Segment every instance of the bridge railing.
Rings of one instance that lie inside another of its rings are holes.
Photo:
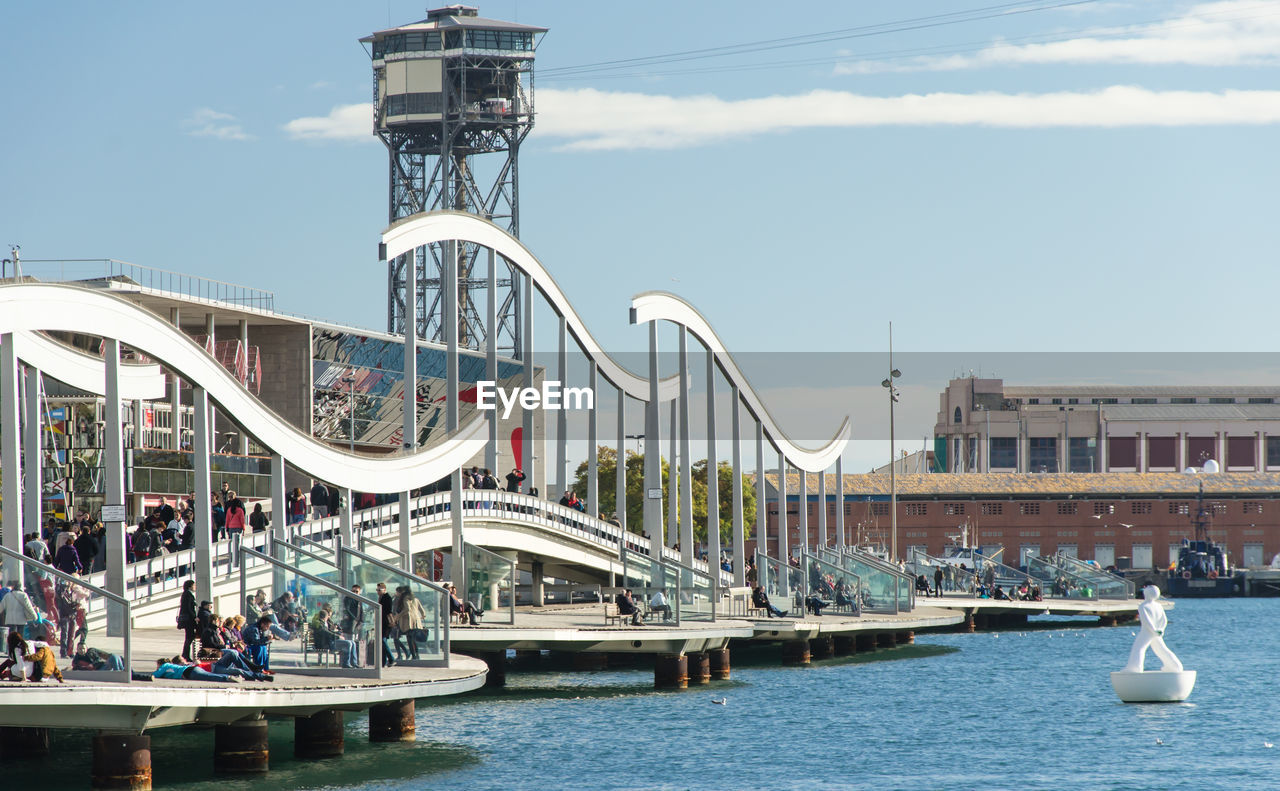
[[[830,562],[804,551],[802,555],[802,563],[807,572],[805,579],[807,589],[806,598],[816,597],[827,604],[830,612],[842,612],[857,616],[861,616],[861,581],[858,575],[835,563]]]
[[[819,548],[819,554],[825,560],[858,576],[861,582],[859,602],[861,611],[890,614],[909,611],[913,605],[910,588],[914,588],[914,580],[891,564],[873,562],[868,554],[846,551],[842,553],[834,550]]]
[[[767,555],[757,549],[756,557],[757,579],[758,583],[763,589],[771,604],[781,610],[800,614],[804,612],[803,572],[800,570]]]
[[[240,572],[240,602],[247,602],[250,569],[269,565],[274,572],[270,580],[257,586],[266,590],[268,600],[274,601],[287,592],[291,593],[305,620],[296,631],[293,639],[273,641],[270,651],[270,665],[273,670],[302,674],[372,678],[381,678],[383,629],[380,605],[377,600],[346,590],[342,586],[250,548],[244,548]],[[331,614],[325,620],[318,617],[322,609]]]
[[[132,641],[131,607],[129,601],[73,575],[26,557],[10,549],[0,547],[0,572],[6,582],[21,582],[21,587],[37,615],[21,628],[25,639],[49,642],[49,649],[59,655],[58,666],[77,679],[126,683],[131,681]],[[76,661],[84,665],[83,669],[71,669]],[[21,662],[12,670],[20,672]]]
[[[392,600],[392,617],[395,623],[387,632],[392,644],[387,646],[388,654],[395,654],[397,663],[425,666],[448,666],[450,646],[448,608],[448,594],[443,587],[409,572],[346,546],[340,546],[343,587],[360,584],[363,591],[372,596],[376,595],[376,584],[384,583]]]
[[[514,560],[467,542],[464,546],[466,577],[465,598],[484,612],[485,618],[492,622],[502,622],[515,625],[515,600],[516,564]],[[504,597],[507,603],[503,607]]]
[[[623,568],[620,587],[631,589],[637,598],[636,604],[643,608],[644,604],[656,592],[663,591],[672,610],[672,617],[678,627],[686,612],[679,604],[684,598],[684,592],[681,585],[682,577],[680,570],[657,558],[625,548],[621,553]]]
[[[949,592],[973,596],[977,589],[977,580],[973,570],[966,568],[962,569],[956,564],[933,556],[913,547],[911,558],[908,563],[908,567],[916,575],[923,573],[932,584],[933,578],[933,570],[940,567],[943,571],[943,583],[944,593]]]

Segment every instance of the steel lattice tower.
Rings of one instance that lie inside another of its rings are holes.
[[[476,8],[457,5],[428,11],[426,20],[374,33],[360,40],[370,46],[374,72],[374,130],[389,152],[389,222],[421,212],[444,209],[464,211],[485,217],[519,236],[518,148],[533,125],[533,61],[537,39],[547,29],[478,17]],[[470,244],[458,247],[459,344],[479,350],[488,342],[483,307],[487,298],[486,260],[479,260],[479,248]],[[443,249],[433,245],[420,257],[416,276],[418,338],[444,341]],[[521,312],[520,280],[504,261],[499,268],[496,329],[499,352],[520,357]],[[388,262],[388,331],[404,333],[405,309],[405,268],[409,255]]]

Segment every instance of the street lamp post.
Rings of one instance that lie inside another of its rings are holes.
[[[354,399],[354,386],[356,379],[353,374],[349,373],[341,379],[341,383],[348,385],[349,393],[348,405],[349,413],[349,448],[351,453],[354,453],[354,430],[355,422]]]
[[[893,381],[901,376],[901,372],[893,367],[892,352],[892,322],[889,326],[889,376],[882,381],[882,386],[888,390],[890,402],[890,427],[891,463],[890,467],[891,483],[891,505],[890,510],[891,528],[890,560],[896,563],[898,558],[897,543],[896,456],[896,447],[894,431],[894,407],[899,399],[899,392]]]

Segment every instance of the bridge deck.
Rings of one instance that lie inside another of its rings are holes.
[[[382,702],[457,694],[483,687],[488,668],[483,661],[457,654],[450,656],[450,667],[394,667],[384,669],[382,679],[371,679],[277,673],[273,682],[226,683],[163,679],[126,684],[76,680],[72,672],[63,685],[52,681],[38,683],[0,683],[0,726],[116,729],[138,731],[148,728],[190,724],[228,722],[264,714],[305,716],[327,709],[363,710]],[[156,658],[173,656],[181,648],[181,634],[171,629],[140,629],[133,632],[133,670],[144,672],[154,671]]]

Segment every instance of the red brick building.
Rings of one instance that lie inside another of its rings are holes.
[[[1280,550],[1280,473],[1231,473],[1207,474],[1155,473],[1037,474],[998,473],[978,474],[914,474],[897,476],[898,499],[897,540],[900,555],[905,557],[912,546],[937,555],[966,528],[970,545],[1004,546],[1006,563],[1016,564],[1025,553],[1050,554],[1061,550],[1106,566],[1115,563],[1140,568],[1166,568],[1175,557],[1183,539],[1193,537],[1198,494],[1203,483],[1203,503],[1211,518],[1210,537],[1227,546],[1233,565],[1255,567],[1266,565]],[[886,474],[845,475],[843,494],[834,475],[827,475],[827,543],[836,544],[836,508],[843,507],[846,543],[890,545],[890,480]],[[787,484],[788,546],[800,545],[800,478],[792,472]],[[807,526],[811,546],[819,541],[818,476],[812,473],[807,480]],[[775,474],[769,474],[766,510],[770,553],[776,556],[778,505]]]

